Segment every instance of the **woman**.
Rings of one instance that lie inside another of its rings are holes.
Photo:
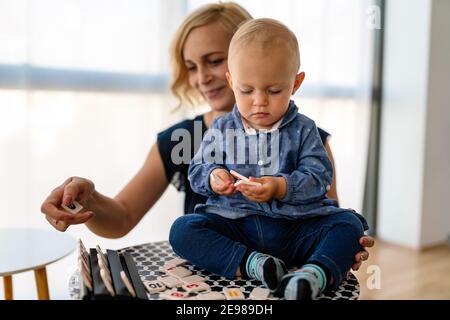
[[[171,56],[173,71],[172,91],[182,104],[189,102],[194,104],[203,99],[210,107],[210,111],[192,120],[185,120],[158,134],[157,142],[153,145],[143,166],[114,199],[98,193],[92,181],[78,177],[71,177],[60,186],[54,189],[42,205],[41,210],[51,225],[59,231],[65,231],[70,225],[84,223],[91,231],[100,236],[110,238],[122,237],[132,230],[157,201],[171,182],[179,189],[186,192],[185,205],[185,213],[192,212],[195,205],[207,201],[203,197],[192,192],[187,177],[188,163],[174,164],[171,158],[172,148],[178,143],[171,140],[172,132],[177,129],[184,129],[190,132],[190,136],[194,140],[194,121],[201,124],[202,134],[209,127],[215,118],[231,110],[235,102],[234,96],[226,81],[228,47],[233,34],[241,23],[252,18],[246,10],[233,2],[205,5],[189,15],[179,28],[174,38],[171,49]],[[86,210],[74,216],[60,209],[61,204],[69,205],[74,200],[80,202]],[[353,269],[357,270],[363,260],[368,259],[368,252],[364,250],[356,254]],[[367,236],[360,239],[362,247],[373,247],[374,240]],[[327,141],[328,133],[320,131],[325,146],[332,162],[333,158]],[[337,198],[335,180],[328,194],[329,197]],[[198,147],[192,142],[191,158]]]

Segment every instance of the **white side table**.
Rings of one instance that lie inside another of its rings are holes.
[[[70,235],[51,230],[18,228],[0,228],[0,276],[4,278],[5,300],[12,300],[13,296],[12,275],[30,270],[34,270],[38,296],[40,300],[49,300],[49,292],[47,279],[46,266],[63,258],[71,253],[76,247],[76,239]]]

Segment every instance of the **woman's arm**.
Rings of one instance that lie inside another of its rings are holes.
[[[104,237],[113,238],[117,238],[125,235],[135,227],[142,218],[153,206],[159,199],[166,189],[169,183],[166,178],[163,163],[156,142],[152,147],[146,160],[143,166],[133,178],[120,192],[114,199],[110,199],[96,192],[94,194],[92,203],[88,209],[96,213],[95,218],[86,223],[87,227],[95,233]]]
[[[109,238],[118,238],[127,234],[142,218],[157,201],[166,189],[169,183],[166,178],[164,168],[157,144],[154,143],[143,166],[133,178],[115,198],[109,198],[96,191],[93,183],[86,179],[74,177],[69,179],[62,185],[54,190],[42,205],[41,210],[46,216],[47,220],[58,230],[65,231],[70,225],[84,223],[90,230],[98,235]],[[68,204],[74,199],[82,203],[85,211],[74,216],[70,215],[59,209],[61,203]]]
[[[324,146],[328,156],[333,168],[333,176],[331,185],[330,189],[327,193],[327,195],[329,198],[336,199],[339,203],[338,194],[337,196],[336,176],[336,171],[334,159],[329,143],[326,141]]]

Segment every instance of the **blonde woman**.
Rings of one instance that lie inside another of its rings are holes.
[[[210,127],[214,119],[232,110],[235,101],[235,97],[226,80],[228,48],[232,37],[240,24],[252,18],[246,10],[237,4],[230,2],[205,5],[190,14],[180,26],[173,40],[171,48],[171,58],[173,70],[173,77],[171,89],[182,105],[187,103],[195,104],[202,100],[208,104],[211,110],[193,119],[185,120],[159,133],[156,142],[152,147],[142,167],[125,187],[113,199],[96,191],[93,181],[79,177],[70,177],[61,185],[54,189],[42,204],[41,209],[49,223],[56,229],[63,232],[71,225],[84,223],[91,231],[100,236],[108,238],[119,238],[131,231],[158,200],[171,183],[179,190],[185,192],[185,213],[192,212],[196,204],[205,202],[206,198],[193,192],[187,179],[189,162],[199,145],[194,144],[202,138],[195,139],[195,128],[200,129],[202,135]],[[187,130],[192,140],[189,143],[191,150],[189,159],[180,163],[171,159],[172,149],[180,143],[172,140],[172,134],[176,129]],[[70,205],[74,199],[80,202],[85,210],[75,216],[62,210],[61,204]],[[356,254],[353,269],[357,270],[363,261],[368,258],[368,252],[364,250]],[[334,162],[327,140],[329,134],[319,129],[322,139],[331,161]],[[363,247],[371,247],[375,243],[373,238],[365,236],[359,241]],[[327,196],[337,199],[335,179]]]

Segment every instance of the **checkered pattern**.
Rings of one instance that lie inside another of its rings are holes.
[[[166,241],[133,246],[118,251],[120,252],[129,252],[133,257],[142,280],[156,280],[158,276],[165,275],[159,269],[165,262],[174,258],[178,257],[172,250],[170,244]],[[224,287],[240,287],[247,300],[250,293],[255,287],[263,286],[261,282],[256,280],[229,280],[225,278],[211,273],[188,263],[184,267],[188,268],[192,273],[205,278],[205,282],[210,286],[212,291],[222,292]],[[357,300],[359,296],[360,288],[358,281],[354,275],[350,273],[349,277],[342,282],[337,291],[331,292],[323,292],[317,299],[340,300]],[[70,278],[69,285],[70,296],[74,299],[80,299],[79,288],[80,279],[77,272]],[[149,300],[159,300],[159,294],[148,294]],[[278,298],[270,296],[269,300],[277,300]]]

